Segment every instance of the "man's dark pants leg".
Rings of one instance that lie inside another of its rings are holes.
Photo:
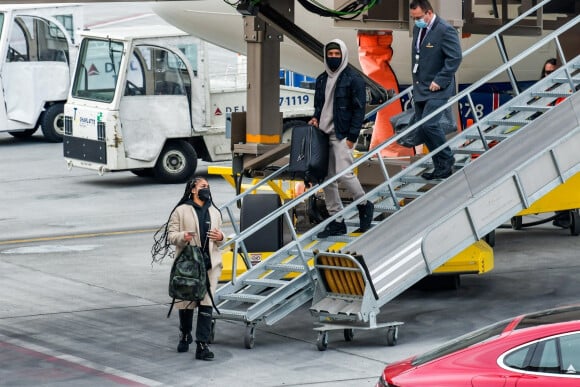
[[[445,134],[442,128],[440,127],[439,122],[443,113],[441,112],[430,119],[420,127],[420,133],[423,141],[430,151],[434,150],[446,142]],[[447,101],[446,99],[430,99],[425,101],[415,101],[414,106],[417,119],[425,117],[437,109],[444,105]],[[433,156],[433,162],[435,166],[435,170],[438,171],[451,167],[453,160],[453,154],[448,146],[436,155]]]

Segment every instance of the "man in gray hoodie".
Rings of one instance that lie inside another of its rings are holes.
[[[366,103],[365,83],[360,75],[348,67],[348,51],[344,42],[335,38],[324,47],[324,55],[325,71],[317,77],[314,101],[315,113],[309,123],[328,135],[329,139],[329,163],[327,179],[348,168],[353,162],[352,150],[356,142],[363,123]],[[365,193],[357,177],[351,172],[324,188],[326,207],[331,216],[341,211],[343,207],[338,188],[338,181],[346,188],[355,200],[361,198]],[[374,204],[368,200],[358,204],[361,231],[365,231],[370,228],[374,212]],[[325,229],[317,235],[320,239],[329,236],[347,234],[347,228],[343,219],[339,217],[327,225]]]

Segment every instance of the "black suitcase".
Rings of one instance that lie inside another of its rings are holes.
[[[290,155],[289,167],[289,171],[293,178],[298,178],[302,179],[307,183],[317,184],[323,181],[327,174],[328,170],[329,146],[327,134],[313,126],[309,125],[301,125],[293,128],[292,131]]]
[[[244,197],[240,213],[240,227],[242,232],[259,221],[264,217],[275,211],[282,205],[279,194],[269,194],[261,193],[259,194],[254,194]],[[283,218],[282,215],[265,226],[255,234],[249,237],[244,240],[245,246],[248,252],[257,252],[276,251],[283,246]]]

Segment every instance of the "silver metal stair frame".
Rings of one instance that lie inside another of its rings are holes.
[[[580,58],[575,58],[483,119],[477,119],[474,125],[394,176],[389,176],[386,167],[382,169],[385,181],[332,217],[301,235],[295,234],[292,218],[293,209],[319,190],[365,162],[430,118],[426,117],[402,133],[390,139],[357,160],[352,167],[290,201],[241,233],[234,217],[234,208],[251,190],[246,191],[223,206],[232,221],[236,236],[225,245],[241,251],[250,270],[216,290],[215,298],[221,313],[215,318],[244,321],[251,330],[256,323],[273,324],[313,298],[315,288],[321,286],[311,260],[315,250],[326,251],[335,241],[348,243],[342,251],[354,251],[363,255],[379,298],[365,296],[359,311],[347,313],[364,322],[378,313],[379,308],[453,256],[488,233],[580,170],[580,155],[576,150],[580,144],[579,105],[580,99],[577,94],[554,107],[550,106],[558,97],[570,97],[576,85],[580,83]],[[252,268],[243,242],[246,238],[259,237],[261,228],[280,216],[288,224],[293,240]],[[358,227],[357,203],[371,199],[375,204],[375,216],[385,214],[390,215],[383,221],[373,221],[373,228],[360,236],[354,234],[317,240],[316,235],[331,221],[340,216],[345,217],[350,233]],[[562,52],[557,36],[580,22],[580,17],[576,17],[450,100],[439,112],[466,96],[475,111],[470,93],[519,62],[536,49],[551,40],[556,40],[558,50]],[[425,181],[419,175],[430,167],[432,155],[450,145],[456,157],[455,167],[461,169],[444,181]],[[314,315],[341,314],[341,310],[325,299],[324,310],[316,307],[320,299],[315,299],[311,311]],[[286,165],[256,184],[255,190],[282,175],[287,170]],[[518,18],[481,42],[480,46],[517,22]],[[399,204],[403,198],[414,198],[413,202],[403,207]],[[544,1],[521,16],[522,18],[550,1]],[[408,89],[391,99],[388,104],[409,93]],[[488,140],[500,141],[497,146],[489,149]],[[438,184],[424,193],[425,184]],[[290,279],[286,278],[289,272],[296,275]],[[482,154],[473,160],[471,154]],[[236,258],[232,272],[236,272]],[[512,130],[515,125],[522,127]]]

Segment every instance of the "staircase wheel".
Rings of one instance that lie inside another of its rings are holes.
[[[328,343],[328,332],[326,331],[320,331],[318,335],[317,342],[317,347],[319,351],[324,351],[327,349]]]
[[[521,230],[523,226],[523,223],[522,216],[515,216],[511,218],[511,225],[514,230]]]
[[[578,209],[570,211],[571,222],[570,227],[570,229],[571,235],[576,236],[580,235],[580,214]]]
[[[244,337],[244,345],[246,349],[251,349],[254,347],[255,341],[255,326],[253,325],[249,325],[246,327],[246,331]]]
[[[388,346],[394,346],[397,344],[398,334],[398,327],[389,327],[387,331],[387,342]]]
[[[354,337],[354,330],[352,329],[347,329],[349,328],[345,329],[344,330],[344,340],[348,342],[353,341]]]

